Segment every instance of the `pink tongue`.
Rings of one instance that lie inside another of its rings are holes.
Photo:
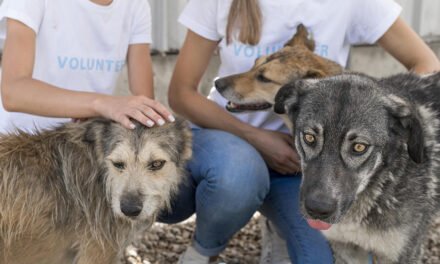
[[[307,219],[307,221],[310,227],[311,227],[318,230],[326,230],[330,228],[331,226],[331,224],[326,223],[322,221],[318,220]]]

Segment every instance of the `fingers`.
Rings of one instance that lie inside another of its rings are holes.
[[[288,161],[286,162],[288,167],[290,168],[290,173],[294,173],[301,172],[301,165],[300,158],[296,151],[293,149],[292,148],[292,152],[288,157]]]
[[[292,174],[296,173],[300,171],[300,164],[293,159],[288,155],[285,152],[285,155],[280,156],[275,159],[273,159],[268,162],[269,166],[270,167],[274,170],[284,175],[288,174]]]
[[[131,118],[138,121],[139,122],[144,125],[150,127],[154,126],[155,123],[143,113],[143,112],[136,109],[134,110],[133,110],[127,115]]]
[[[294,141],[292,137],[286,134],[284,136],[283,134],[283,139],[292,147],[291,151],[288,152],[290,153],[286,153],[288,160],[287,159],[286,164],[290,169],[290,171],[296,172],[301,171],[301,167],[300,158],[296,150],[294,145]]]
[[[117,118],[115,118],[115,122],[116,121],[121,124],[126,128],[131,130],[136,128],[135,124],[131,122],[129,118],[125,115],[121,115]]]
[[[159,123],[159,115],[164,119],[169,121],[170,122],[174,122],[175,120],[174,116],[169,112],[167,108],[157,101],[147,98],[145,98],[144,106],[145,105],[146,106],[154,112],[154,115],[158,115],[154,118],[153,119],[158,121]],[[160,125],[160,124],[156,122],[156,123]]]
[[[140,113],[150,120],[150,122],[153,124],[148,126],[152,127],[154,124],[161,126],[165,124],[165,120],[156,112],[151,108],[148,106],[144,105],[140,105],[139,108]]]
[[[292,162],[287,162],[289,163],[280,164],[277,166],[273,167],[273,169],[280,173],[284,175],[297,173],[301,171],[300,166]]]
[[[293,137],[287,134],[285,134],[283,133],[282,137],[286,142],[287,143],[291,146],[294,147],[294,141]]]
[[[298,172],[298,171],[297,167],[289,167],[284,164],[283,165],[277,166],[270,166],[272,169],[283,175],[285,175],[294,174]]]
[[[162,126],[167,122],[165,121],[172,122],[176,121],[174,117],[163,105],[156,101],[143,96],[137,96],[133,97],[129,97],[125,102],[125,106],[121,107],[118,111],[120,115],[123,115],[123,117],[115,118],[116,120],[127,128],[134,129],[135,125],[129,120],[131,119],[135,120],[144,125],[148,127],[152,127],[156,125]]]
[[[283,174],[293,174],[297,173],[301,171],[301,165],[299,157],[297,153],[292,149],[291,149],[280,156],[275,165],[277,169],[274,169],[277,171]]]

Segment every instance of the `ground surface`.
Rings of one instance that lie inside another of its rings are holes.
[[[155,224],[152,228],[144,234],[140,234],[135,243],[127,248],[125,252],[125,262],[129,264],[169,264],[176,263],[181,252],[183,252],[189,243],[194,227],[194,221],[189,221],[183,224],[171,225]],[[251,220],[249,224],[238,233],[231,241],[227,249],[220,257],[219,263],[236,264],[257,264],[259,259],[260,251],[260,242],[261,236],[258,224],[258,215]],[[432,230],[425,244],[423,264],[440,264],[440,218],[433,225]]]

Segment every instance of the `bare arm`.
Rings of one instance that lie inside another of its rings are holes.
[[[169,92],[169,104],[176,112],[184,116],[199,126],[224,130],[244,138],[255,130],[255,128],[242,122],[226,112],[214,102],[208,99],[196,91],[199,83],[218,44],[217,42],[206,39],[188,30],[187,37],[178,57],[173,75],[171,80]]]
[[[299,170],[299,165],[297,156],[291,146],[291,140],[289,136],[281,133],[256,128],[239,120],[227,112],[215,103],[209,100],[204,96],[198,93],[197,89],[200,81],[212,55],[218,44],[217,42],[206,39],[189,30],[176,64],[173,76],[171,80],[169,92],[169,103],[173,110],[187,118],[199,126],[227,131],[244,139],[257,148],[268,163],[272,168],[282,173],[295,172]]]
[[[440,70],[440,62],[434,53],[420,37],[399,17],[394,24],[390,28],[379,40],[378,43],[388,52],[405,66],[408,70],[412,70],[417,73],[428,73]]]
[[[134,45],[130,45],[128,51],[128,63],[127,65],[128,69],[129,87],[133,95],[142,95],[146,96],[150,98],[154,98],[154,91],[152,62],[150,54],[150,46],[147,44],[136,44]]]
[[[87,92],[80,92],[64,89],[33,79],[32,76],[35,57],[36,34],[33,30],[16,20],[8,19],[7,26],[7,38],[5,43],[3,61],[3,69],[1,85],[1,92],[3,105],[7,111],[22,112],[36,115],[52,117],[85,118],[100,116],[106,117],[114,120],[129,128],[135,127],[129,118],[135,119],[147,125],[145,115],[138,109],[145,104],[149,104],[151,100],[144,96],[140,96],[118,97]]]
[[[100,96],[90,93],[81,93],[64,90],[32,78],[33,69],[35,54],[36,36],[34,31],[23,24],[17,21],[9,19],[7,25],[7,38],[5,43],[2,67],[3,68],[1,89],[4,108],[9,111],[30,113],[37,115],[57,117],[67,117],[82,118],[100,115],[93,107],[94,102]]]
[[[150,52],[150,48],[148,44],[135,44],[129,46],[128,53],[128,63],[127,65],[128,69],[129,87],[133,95],[146,97],[149,102],[148,104],[142,105],[140,109],[144,115],[144,117],[140,112],[138,118],[143,119],[143,123],[148,122],[148,119],[162,125],[164,119],[170,121],[174,121],[174,118],[170,112],[161,104],[157,101],[154,100],[154,84],[152,62]]]

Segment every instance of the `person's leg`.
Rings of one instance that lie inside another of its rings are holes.
[[[193,247],[201,254],[207,256],[214,256],[219,254],[226,246],[229,239],[247,223],[257,209],[262,205],[263,201],[269,190],[269,175],[266,165],[258,152],[249,144],[243,140],[229,133],[221,131],[208,129],[193,129],[193,157],[187,166],[194,183],[182,188],[182,192],[174,200],[172,213],[160,218],[164,221],[178,219],[192,211],[194,204],[191,200],[191,187],[195,189],[196,229],[194,235]],[[178,213],[178,211],[187,213]]]
[[[169,224],[173,224],[178,223],[185,220],[190,217],[195,213],[195,203],[196,184],[191,176],[188,172],[184,181],[179,187],[177,194],[172,198],[171,202],[171,206],[170,210],[166,210],[160,213],[157,219],[158,222]]]
[[[269,190],[269,176],[267,168],[260,154],[249,144],[243,140],[231,134],[216,130],[202,129],[195,132],[193,137],[197,138],[194,142],[196,152],[190,166],[190,172],[197,183],[196,200],[196,227],[194,239],[194,247],[202,254],[208,256],[218,255],[225,247],[230,238],[245,225],[256,211],[262,204]]]
[[[317,230],[311,228],[301,214],[299,204],[299,191],[301,180],[300,175],[290,176],[284,176],[270,170],[271,178],[271,188],[260,211],[273,222],[278,229],[279,233],[286,241],[290,258],[292,263],[313,264],[318,264],[333,263],[333,255],[329,244],[321,233]]]

